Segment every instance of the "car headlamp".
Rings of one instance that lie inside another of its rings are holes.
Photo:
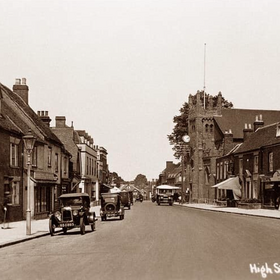
[[[76,210],[73,211],[73,216],[77,216],[78,215],[78,211]]]
[[[55,212],[55,217],[59,220],[61,220],[61,213],[58,211]]]

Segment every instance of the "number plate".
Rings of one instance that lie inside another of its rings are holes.
[[[60,227],[74,227],[74,223],[60,223]]]

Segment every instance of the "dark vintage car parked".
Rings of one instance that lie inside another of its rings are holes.
[[[84,193],[67,193],[69,194],[64,194],[59,197],[59,202],[60,206],[59,210],[55,212],[50,214],[49,221],[49,229],[51,236],[53,236],[56,228],[62,228],[64,233],[66,233],[68,229],[76,228],[80,228],[81,235],[85,234],[85,226],[90,225],[93,232],[95,229],[96,216],[95,213],[90,211],[90,199],[88,194]]]
[[[129,194],[131,205],[133,205],[133,191],[129,190],[128,192]]]
[[[121,200],[121,202],[123,206],[128,208],[129,209],[131,208],[131,204],[130,195],[128,191],[123,190],[123,191],[120,192]]]
[[[107,218],[114,217],[120,217],[121,220],[124,219],[124,207],[121,203],[121,198],[120,193],[102,193],[101,196],[101,205],[100,212],[101,220],[106,222]]]

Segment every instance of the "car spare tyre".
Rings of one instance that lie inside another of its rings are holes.
[[[111,212],[115,211],[116,209],[116,208],[115,204],[109,203],[107,205],[106,203],[105,209],[106,211]]]

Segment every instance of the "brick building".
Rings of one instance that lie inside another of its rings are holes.
[[[216,163],[217,158],[227,155],[237,144],[243,143],[246,132],[250,133],[252,127],[248,126],[254,123],[257,116],[262,116],[266,126],[280,120],[280,111],[243,109],[225,108],[221,92],[215,98],[208,94],[198,91],[196,95],[189,95],[189,100],[188,133],[190,137],[189,147],[191,152],[189,164],[186,171],[187,185],[191,191],[191,198],[193,202],[210,202],[214,200],[216,195],[214,188],[210,188],[217,182]],[[243,132],[246,123],[248,131]]]
[[[10,216],[10,220],[19,220],[25,217],[27,190],[27,175],[26,152],[24,148],[22,137],[27,134],[30,129],[36,140],[31,157],[31,169],[30,192],[32,197],[30,206],[32,218],[47,217],[49,212],[55,209],[57,204],[57,198],[61,192],[61,186],[62,178],[68,178],[68,168],[69,154],[65,149],[62,143],[49,128],[49,119],[47,111],[43,111],[38,115],[32,110],[28,103],[29,97],[29,89],[26,83],[26,79],[17,79],[12,91],[0,83],[1,101],[0,134],[1,138],[0,145],[1,154],[0,163],[1,168],[0,173],[0,201],[3,202],[6,194],[9,195],[8,211]]]

